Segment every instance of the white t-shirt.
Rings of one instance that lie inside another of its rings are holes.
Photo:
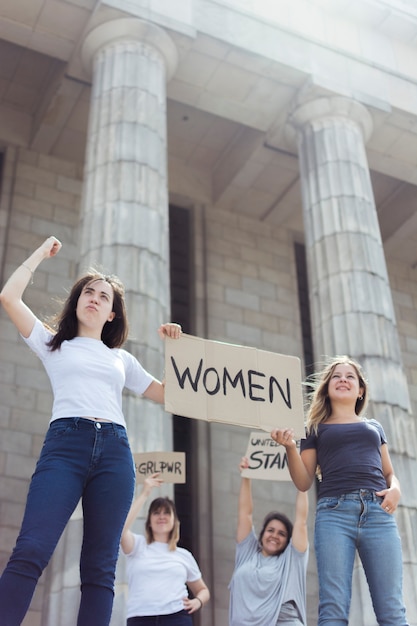
[[[198,565],[193,556],[188,550],[178,547],[174,550],[169,550],[168,543],[154,542],[147,544],[144,536],[134,534],[135,543],[132,552],[126,555],[127,559],[127,574],[129,590],[127,605],[127,618],[131,617],[161,615],[166,615],[178,612],[183,609],[183,598],[188,597],[187,582],[195,582],[202,577]]]
[[[23,339],[41,360],[50,379],[54,398],[51,421],[61,418],[86,416],[110,420],[118,424],[126,426],[122,410],[122,392],[124,387],[139,395],[143,394],[154,379],[129,352],[120,348],[109,349],[102,341],[84,337],[77,337],[68,341],[64,341],[59,349],[51,352],[47,344],[53,335],[37,320],[30,336]]]

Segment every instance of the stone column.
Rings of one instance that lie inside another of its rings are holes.
[[[157,378],[162,378],[164,369],[164,346],[157,333],[158,325],[170,319],[169,247],[169,222],[167,176],[166,84],[176,67],[178,52],[166,32],[155,25],[133,18],[123,18],[102,24],[88,33],[82,48],[83,63],[92,74],[92,87],[81,214],[80,233],[79,274],[91,266],[119,276],[125,286],[131,338],[125,347]],[[57,626],[75,623],[78,609],[79,591],[78,563],[82,536],[82,512],[79,506],[71,519],[48,569],[49,596],[46,623]],[[172,449],[172,430],[171,419],[160,406],[126,393],[124,409],[132,452]],[[125,622],[125,582],[124,561],[120,558],[116,578],[115,599],[111,624],[115,626]]]
[[[127,349],[137,356],[144,366],[159,379],[163,376],[163,344],[156,333],[159,324],[170,319],[170,306],[166,112],[166,84],[177,66],[177,51],[170,37],[158,26],[133,18],[124,18],[101,24],[87,35],[82,50],[84,65],[92,70],[92,87],[81,220],[80,272],[90,265],[101,265],[107,272],[117,274],[125,284],[128,312],[131,331]],[[170,429],[161,407],[127,396],[124,409],[134,451],[167,448],[171,446]]]
[[[323,97],[297,106],[292,113],[292,124],[297,129],[307,253],[315,355],[316,363],[329,356],[347,354],[359,360],[368,376],[372,401],[368,409],[368,416],[377,418],[383,425],[387,435],[395,470],[402,483],[403,498],[397,516],[403,539],[405,571],[405,580],[415,578],[416,557],[412,550],[412,521],[416,514],[416,497],[409,478],[416,473],[416,440],[415,423],[409,413],[410,405],[407,383],[404,372],[391,292],[364,144],[372,131],[372,119],[366,108],[359,103],[342,97]],[[374,621],[369,595],[357,588],[365,585],[362,572],[358,571],[355,577],[351,619],[355,626],[364,626]],[[415,603],[410,594],[406,601]]]

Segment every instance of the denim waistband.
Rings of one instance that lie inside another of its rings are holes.
[[[98,428],[101,430],[112,430],[115,432],[125,431],[126,430],[124,426],[113,422],[104,421],[100,421],[100,419],[92,420],[87,418],[77,417],[68,417],[64,418],[59,418],[54,420],[50,423],[50,427],[53,427],[54,424],[59,425],[71,423],[76,429],[80,429],[87,430],[93,428],[97,430]]]
[[[371,490],[367,489],[359,489],[354,491],[342,494],[335,496],[340,499],[347,500],[364,500],[380,502],[384,498],[381,496],[377,496],[375,492]],[[324,499],[327,497],[325,496],[322,498]]]

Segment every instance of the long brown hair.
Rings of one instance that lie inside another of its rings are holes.
[[[52,323],[57,330],[48,345],[52,351],[59,349],[63,341],[72,339],[77,336],[78,330],[78,322],[76,311],[78,300],[82,291],[86,285],[96,281],[105,281],[112,287],[113,293],[113,311],[115,316],[112,322],[106,322],[103,328],[101,338],[104,344],[111,348],[121,347],[126,340],[128,335],[128,324],[124,296],[124,286],[117,276],[103,274],[94,269],[91,269],[75,283],[72,288],[69,295],[64,303],[61,313],[54,318]]]
[[[162,510],[169,515],[173,514],[174,518],[174,524],[169,536],[168,545],[171,551],[176,549],[180,534],[180,524],[176,509],[175,504],[169,497],[158,497],[152,501],[149,507],[147,518],[145,524],[145,531],[147,543],[149,544],[155,541],[150,521],[151,519],[151,515],[157,513]]]
[[[345,355],[333,357],[326,365],[322,371],[309,378],[308,385],[314,389],[310,395],[310,405],[307,413],[306,424],[307,432],[317,434],[318,425],[327,420],[330,416],[332,411],[331,404],[328,394],[328,388],[330,380],[336,367],[341,364],[346,364],[352,366],[358,377],[359,385],[363,390],[361,397],[357,399],[355,406],[355,412],[359,417],[364,411],[368,402],[368,384],[364,374],[360,365],[357,361]]]

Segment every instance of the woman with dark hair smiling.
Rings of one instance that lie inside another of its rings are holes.
[[[135,481],[135,470],[122,411],[122,392],[124,388],[159,403],[164,403],[164,385],[146,371],[134,357],[121,347],[128,335],[123,286],[118,278],[91,271],[75,283],[57,320],[56,333],[44,325],[22,300],[23,294],[38,265],[59,252],[62,244],[54,237],[50,237],[13,272],[0,294],[1,303],[25,341],[41,360],[50,379],[54,400],[50,424],[30,486],[21,530],[12,554],[0,580],[0,620],[2,626],[19,626],[23,621],[39,578],[47,564],[66,525],[78,502],[82,499],[84,527],[80,564],[81,584],[81,599],[77,624],[81,626],[107,626],[110,621],[113,603],[115,570],[121,532],[132,500]],[[178,324],[162,324],[158,330],[160,337],[178,338],[182,332]]]
[[[306,493],[297,492],[294,525],[283,513],[271,512],[265,517],[259,538],[256,537],[253,527],[253,507],[250,478],[242,477],[239,498],[236,554],[235,567],[229,588],[230,592],[229,626],[306,626],[306,577],[308,557],[308,536],[307,531],[308,499]],[[248,467],[248,459],[243,457],[240,464],[240,471]]]

